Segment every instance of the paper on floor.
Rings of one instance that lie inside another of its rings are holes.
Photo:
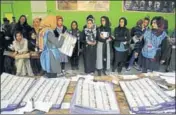
[[[50,108],[52,107],[53,103],[49,102],[36,101],[34,104],[34,109],[37,110],[45,112],[49,112]]]
[[[85,78],[85,80],[93,80],[94,78],[94,76],[90,75],[78,75],[74,77],[71,77],[71,81],[78,81],[79,78]]]
[[[162,76],[160,76],[160,78],[165,79],[167,83],[171,84],[175,84],[175,77]]]
[[[66,103],[62,103],[61,108],[62,109],[69,109],[70,107],[70,103],[64,102]]]
[[[176,94],[175,90],[176,89],[169,91],[165,91],[165,93],[171,97],[175,97],[176,96],[175,92]]]

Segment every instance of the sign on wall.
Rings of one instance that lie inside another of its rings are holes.
[[[126,11],[133,11],[148,12],[154,12],[169,13],[174,13],[175,11],[175,2],[173,0],[171,1],[165,1],[149,0],[150,1],[142,0],[124,0],[123,3],[123,9]]]
[[[72,11],[109,11],[109,1],[71,1],[67,0],[63,1],[57,0],[56,3],[56,8],[57,10]]]

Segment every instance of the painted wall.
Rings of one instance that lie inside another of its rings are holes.
[[[122,5],[122,1],[110,1],[110,11],[108,12],[98,12],[92,11],[94,12],[84,11],[60,11],[56,10],[56,1],[47,1],[47,14],[60,15],[62,15],[64,18],[64,25],[66,25],[69,29],[71,21],[75,20],[78,21],[79,27],[81,30],[84,24],[85,26],[86,21],[85,21],[87,16],[90,14],[92,14],[95,18],[98,25],[100,24],[100,17],[104,15],[105,15],[109,17],[112,24],[112,29],[114,29],[118,24],[118,22],[119,18],[123,16],[127,18],[128,22],[128,23],[127,27],[129,28],[133,27],[136,23],[137,20],[142,18],[146,16],[148,16],[151,18],[155,16],[162,16],[168,20],[169,24],[169,32],[171,32],[174,28],[176,24],[175,23],[175,14],[173,13],[168,14],[166,13],[140,12],[131,12],[123,11]],[[32,24],[32,17],[31,6],[30,1],[14,1],[12,9],[11,6],[8,4],[1,4],[1,21],[5,12],[11,12],[13,11],[14,16],[18,19],[21,14],[24,14],[28,16],[28,23],[31,24]]]

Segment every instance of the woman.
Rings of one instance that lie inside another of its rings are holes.
[[[144,34],[144,38],[143,39],[144,43],[139,60],[139,66],[140,64],[142,68],[142,72],[154,71],[158,71],[159,69],[160,64],[163,64],[165,61],[168,55],[169,42],[168,41],[166,32],[164,30],[164,18],[159,16],[158,17],[154,17],[151,22],[152,28],[151,30],[147,30]]]
[[[42,21],[40,25],[41,28],[40,33],[40,38],[44,38],[39,41],[44,44],[43,45],[43,47],[41,44],[40,50],[42,50],[41,57],[40,55],[40,60],[42,68],[46,73],[46,75],[45,76],[49,78],[56,78],[58,73],[59,75],[61,72],[60,60],[59,56],[60,56],[58,48],[60,48],[62,45],[64,40],[61,38],[59,42],[57,38],[56,38],[54,33],[53,30],[54,29],[56,28],[56,16],[48,16],[44,19],[42,19]]]
[[[130,45],[130,37],[129,30],[130,29],[126,28],[127,22],[126,18],[123,17],[119,19],[119,26],[115,28],[114,34],[115,38],[114,44],[115,52],[115,60],[114,65],[112,71],[115,72],[115,70],[118,66],[118,73],[121,73],[122,69],[122,68],[124,65],[127,59],[129,47]]]
[[[29,51],[30,51],[34,53],[35,52],[37,54],[39,54],[38,42],[39,40],[38,41],[39,37],[39,33],[41,18],[35,18],[33,21],[33,27],[31,33],[30,31],[30,36],[28,44],[29,46],[28,45]],[[39,75],[42,71],[41,67],[40,60],[39,58],[33,58],[33,57],[29,60],[31,61],[31,65],[33,70],[33,72],[35,75]]]
[[[175,60],[175,56],[176,42],[176,28],[175,31],[174,30],[170,38],[169,43],[170,41],[171,50],[169,58],[169,60],[166,70],[166,72],[173,71],[175,71],[175,65],[176,67]]]
[[[4,52],[3,56],[4,58],[3,62],[4,60],[3,64],[4,68],[4,72],[12,74],[15,74],[16,69],[15,71],[14,57],[13,59],[10,55],[7,54],[9,53],[5,53],[11,51],[11,49],[9,47],[12,43],[14,39],[12,33],[11,35],[9,21],[7,18],[4,18],[4,24],[2,28],[3,34],[4,36],[0,39],[4,39],[0,42],[3,42],[3,40],[4,40],[3,47],[4,48]]]
[[[132,55],[129,61],[129,64],[127,68],[127,71],[130,71],[132,66],[133,66],[134,61],[137,59],[138,59],[138,57],[141,51],[142,47],[142,38],[145,31],[144,30],[143,21],[141,18],[137,23],[135,27],[132,28],[131,32],[132,40],[131,45],[133,45],[132,50]]]
[[[19,55],[22,55],[28,53],[28,43],[27,39],[23,38],[23,36],[21,32],[16,32],[15,35],[15,40],[13,41],[13,45],[12,47],[14,50],[15,51],[14,56],[15,57]],[[22,58],[17,58],[17,59],[15,58],[16,71],[16,75],[21,76],[26,76],[24,75],[28,74],[28,76],[33,76],[32,68],[31,67],[29,58],[24,58],[20,57]]]
[[[95,72],[96,60],[96,31],[97,33],[96,28],[96,24],[95,26],[93,18],[89,18],[88,20],[87,18],[87,26],[83,29],[82,34],[81,41],[83,44],[83,49],[84,65],[85,73],[87,74],[91,74]]]
[[[97,54],[96,67],[98,71],[98,76],[101,76],[102,69],[103,70],[103,74],[106,75],[106,70],[109,70],[110,68],[110,46],[109,42],[112,40],[111,33],[110,22],[108,17],[104,16],[102,16],[101,19],[101,25],[97,30],[97,42],[98,40],[97,47]]]
[[[14,32],[12,32],[13,34],[17,31],[21,31],[23,35],[23,37],[27,39],[28,40],[30,36],[30,33],[32,29],[30,25],[28,25],[26,16],[25,15],[21,15],[19,19],[17,24],[15,25]]]
[[[78,69],[77,70],[79,69],[79,59],[81,46],[80,45],[80,32],[78,28],[78,23],[75,21],[74,20],[71,24],[71,29],[69,33],[76,37],[77,39],[77,41],[75,47],[73,51],[73,53],[71,57],[71,62],[72,70]]]
[[[57,25],[57,26],[55,30],[54,31],[55,37],[58,38],[59,38],[60,34],[62,34],[66,32],[67,31],[67,27],[63,25],[63,17],[59,16],[57,16],[56,19],[57,23],[56,21]],[[63,75],[67,74],[65,72],[65,63],[69,62],[68,61],[68,59],[67,55],[64,54],[60,52],[59,54],[60,58],[62,73]]]

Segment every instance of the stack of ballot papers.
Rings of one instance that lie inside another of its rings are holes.
[[[1,76],[1,112],[4,111],[12,111],[18,108],[23,107],[26,105],[23,103],[21,103],[22,100],[28,91],[32,86],[35,82],[35,79],[33,78],[24,77],[20,77],[5,73],[4,72]]]
[[[58,49],[62,52],[62,53],[68,56],[72,56],[73,50],[75,46],[77,39],[76,37],[67,32],[65,32],[65,33],[60,35],[58,40],[61,40],[59,39],[64,38],[64,41],[62,47]]]
[[[96,82],[89,80],[85,80],[84,78],[80,78],[78,81],[76,88],[76,89],[72,98],[70,108],[70,113],[73,114],[119,114],[120,112],[114,91],[113,92],[113,87],[112,83],[104,82]]]
[[[51,109],[60,109],[61,105],[65,95],[70,82],[70,80],[65,78],[47,78],[41,77],[41,78],[37,80],[37,81],[24,98],[22,102],[27,102],[31,101],[33,105],[33,108],[37,110],[42,110],[40,111],[48,112],[50,108]]]
[[[137,80],[123,81],[119,81],[119,83],[122,89],[125,94],[126,98],[130,108],[130,111],[133,113],[142,114],[153,113],[151,114],[158,113],[175,113],[175,100],[167,95],[164,91],[160,89],[154,81],[148,78],[142,78]]]

